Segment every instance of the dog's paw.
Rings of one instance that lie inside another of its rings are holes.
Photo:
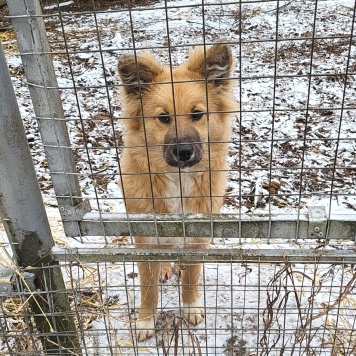
[[[197,302],[189,304],[184,304],[184,315],[187,319],[189,323],[193,325],[197,325],[202,322],[204,318],[205,310],[204,306],[199,302],[201,301],[197,301]]]
[[[173,271],[172,267],[170,263],[162,263],[161,266],[160,280],[161,282],[165,282],[166,281],[172,277]]]
[[[155,324],[153,316],[152,318],[137,321],[135,326],[136,330],[137,341],[140,342],[144,341],[154,336],[155,334]]]

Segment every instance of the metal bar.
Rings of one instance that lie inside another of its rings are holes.
[[[9,1],[8,6],[17,39],[28,84],[46,155],[51,172],[59,172],[51,175],[59,206],[70,205],[76,207],[82,203],[81,194],[78,180],[75,174],[75,166],[59,91],[51,56],[44,23],[41,13],[41,8],[38,0],[21,0],[17,1]]]
[[[308,230],[309,236],[310,237],[314,236],[318,238],[322,238],[325,236],[327,224],[327,218],[325,208],[324,206],[309,206],[308,208],[309,224]]]
[[[210,236],[213,232],[213,237],[260,238],[267,238],[270,233],[270,238],[294,239],[298,230],[298,238],[311,239],[317,239],[321,237],[317,234],[310,234],[310,225],[314,228],[315,222],[309,220],[308,214],[302,212],[297,220],[298,214],[259,214],[255,213],[251,216],[246,214],[237,215],[223,214],[218,215],[192,214],[187,214],[183,224],[180,215],[164,214],[116,214],[101,214],[92,212],[84,215],[83,220],[79,222],[80,234],[87,236],[118,236],[122,235],[127,236],[175,236],[180,237],[184,236],[191,237]],[[328,234],[322,238],[331,239],[339,239],[355,241],[356,233],[356,214],[332,214],[328,221]],[[76,226],[71,227],[74,222],[63,220],[69,236],[76,236]],[[237,223],[241,223],[241,232]],[[210,230],[213,225],[213,231]]]
[[[273,249],[204,249],[200,250],[196,249],[167,249],[161,250],[122,248],[57,248],[55,247],[51,250],[55,260],[62,262],[74,262],[89,263],[106,262],[171,261],[178,261],[182,263],[203,262],[224,262],[263,263],[282,263],[286,261],[300,263],[309,263],[313,262],[322,263],[356,263],[356,251],[352,248],[346,250],[314,249],[285,249],[281,250]]]
[[[50,285],[51,291],[66,290],[63,278],[58,262],[52,260],[50,252],[54,244],[32,161],[31,154],[29,149],[11,80],[2,47],[0,46],[0,153],[0,214],[18,265],[25,267],[31,266],[35,268],[37,278],[36,286],[39,291],[44,291],[43,287],[46,283]],[[66,350],[75,351],[75,354],[80,354],[79,340],[76,336],[75,325],[73,317],[68,315],[66,318],[54,316],[51,320],[56,322],[56,329],[45,315],[49,313],[48,302],[36,291],[29,300],[37,327],[43,334],[42,339],[43,348],[50,354],[57,344],[61,348]],[[68,313],[70,309],[67,293],[54,293],[54,306],[59,312]],[[68,331],[72,332],[72,336],[68,335]]]

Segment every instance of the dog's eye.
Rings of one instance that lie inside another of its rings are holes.
[[[156,117],[160,120],[159,121],[165,124],[168,124],[170,122],[170,118],[169,114],[163,112],[163,113],[160,114]]]
[[[204,114],[205,113],[198,110],[194,110],[191,115],[192,119],[195,121],[200,120],[203,116]]]

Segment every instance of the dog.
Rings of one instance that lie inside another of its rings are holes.
[[[231,128],[231,116],[238,106],[232,95],[232,82],[230,78],[233,67],[233,62],[230,47],[222,42],[217,42],[214,46],[192,50],[187,61],[175,68],[161,64],[149,53],[133,54],[123,54],[119,58],[117,67],[123,89],[124,111],[123,115],[125,144],[120,162],[120,183],[128,213],[219,213],[222,205],[225,192],[228,168],[227,159]],[[138,269],[141,286],[141,304],[136,325],[137,341],[143,341],[155,335],[155,323],[154,318],[157,312],[159,279],[168,279],[172,273],[170,264],[157,262],[138,262]],[[182,290],[183,312],[190,324],[197,325],[203,320],[205,312],[199,293],[199,278],[202,264],[196,263],[185,266],[182,272]],[[211,239],[207,237],[182,238],[172,237],[148,237],[136,236],[135,241],[135,248],[180,248],[207,249]]]

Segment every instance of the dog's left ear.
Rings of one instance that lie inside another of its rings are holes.
[[[230,76],[233,64],[232,56],[231,51],[228,45],[222,43],[218,43],[207,49],[204,54],[204,48],[200,48],[192,53],[189,57],[188,62],[188,69],[194,72],[198,73],[209,81],[211,81],[217,86],[228,85],[230,81],[226,81]]]

